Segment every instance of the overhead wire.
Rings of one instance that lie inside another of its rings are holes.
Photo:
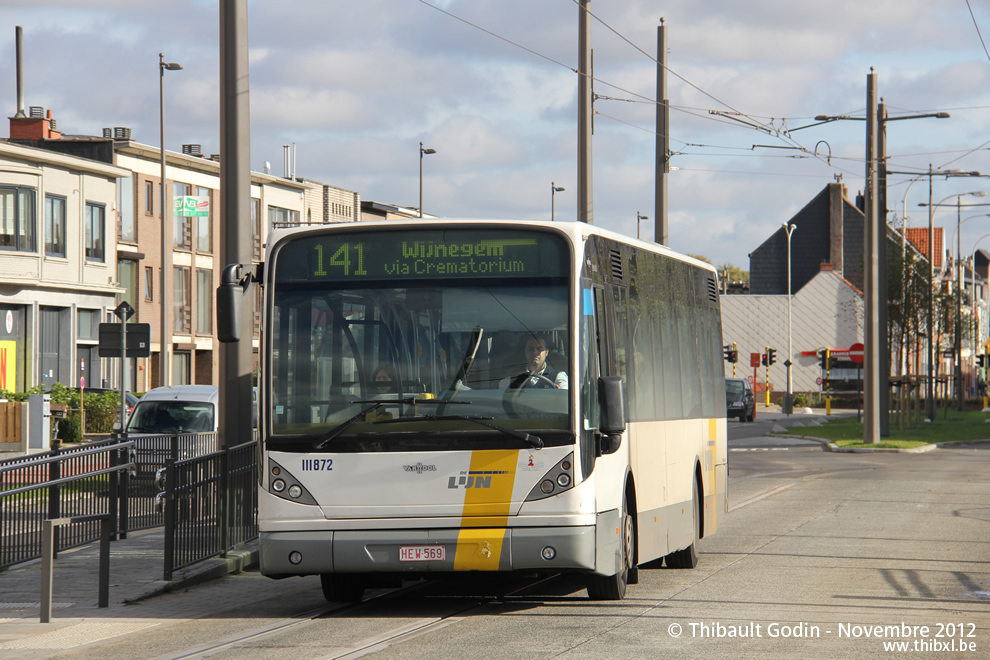
[[[704,115],[688,111],[686,107],[674,106],[669,107],[706,120],[736,126],[747,126],[752,130],[758,130],[769,134],[795,149],[799,150],[837,170],[849,174],[855,174],[833,165],[830,161],[840,159],[833,156],[827,160],[814,150],[809,149],[789,135],[787,129],[776,127],[777,118],[770,117],[770,122],[759,122],[756,116],[742,112],[703,89],[666,66],[662,65],[670,73],[686,84],[741,116],[750,119],[752,123],[743,122],[714,110],[697,109],[708,113]],[[626,99],[598,96],[608,100],[646,103],[657,105],[657,100],[586,73],[582,73],[575,68],[492,31],[433,4],[426,0],[419,0],[419,2],[447,16],[549,62],[578,74],[587,76],[593,81],[642,100]],[[589,15],[621,39],[655,63],[661,64],[656,58],[638,46],[588,9]],[[655,130],[645,128],[600,112],[596,110],[595,114],[658,136]],[[786,124],[787,118],[780,118],[779,121]],[[706,149],[706,145],[693,145]]]
[[[979,26],[971,5],[970,0],[966,0],[966,4],[971,16],[975,28],[988,60],[990,60],[990,53],[984,40]]]

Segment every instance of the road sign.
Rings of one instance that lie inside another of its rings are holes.
[[[747,378],[748,382],[752,385],[754,384],[754,377],[752,376],[748,376]]]
[[[821,385],[823,383],[823,379],[821,377],[817,377],[816,379],[816,383],[817,385]]]
[[[150,348],[150,324],[144,323],[133,323],[128,325],[126,336],[127,348],[127,357],[149,357],[151,353]],[[98,351],[101,358],[120,357],[121,349],[121,323],[99,323],[99,346]]]
[[[761,366],[761,353],[751,353],[751,367],[755,368]]]
[[[850,360],[855,363],[862,364],[864,361],[864,344],[857,342],[850,346],[848,355]]]

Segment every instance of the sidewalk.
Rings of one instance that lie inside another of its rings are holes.
[[[213,558],[175,572],[171,581],[162,581],[164,530],[159,528],[129,533],[128,538],[110,542],[110,561],[109,608],[98,608],[98,590],[99,542],[61,552],[54,562],[51,624],[39,623],[42,576],[42,563],[40,559],[15,566],[0,574],[0,657],[25,657],[49,657],[29,650],[40,648],[30,642],[41,634],[51,638],[53,633],[60,634],[76,646],[80,640],[79,622],[91,619],[117,620],[136,616],[128,607],[144,599],[216,579],[231,573],[257,566],[258,554],[256,541],[230,552],[226,558]],[[87,633],[96,635],[100,627],[89,622]]]

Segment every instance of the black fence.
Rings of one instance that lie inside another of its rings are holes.
[[[96,516],[110,516],[112,536],[125,535],[128,529],[128,506],[130,498],[119,495],[127,491],[130,472],[134,465],[130,461],[132,442],[114,439],[65,450],[59,449],[0,462],[0,568],[41,557],[43,520],[67,517],[93,517],[92,520],[56,530],[53,547],[55,553],[100,539],[100,523]]]
[[[169,460],[159,481],[164,487],[161,499],[165,514],[164,580],[171,580],[173,570],[222,554],[257,537],[257,442],[252,442],[205,455],[174,462]]]
[[[127,532],[165,526],[165,579],[170,579],[171,571],[224,552],[257,537],[257,446],[255,441],[217,452],[217,433],[162,436],[116,437],[67,449],[60,449],[0,461],[0,569],[41,557],[43,520],[53,518],[110,515],[113,539],[126,537]],[[96,520],[56,530],[54,553],[100,539],[100,524]],[[169,475],[176,486],[168,490]]]

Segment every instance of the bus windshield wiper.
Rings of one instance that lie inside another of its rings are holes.
[[[496,430],[525,442],[537,449],[542,449],[544,444],[541,438],[523,431],[509,428],[486,422],[494,417],[486,417],[471,415],[424,415],[422,416],[404,417],[386,420],[378,420],[372,423],[379,424],[419,421],[469,421]]]
[[[372,404],[347,420],[336,426],[313,442],[312,447],[315,449],[321,449],[334,439],[340,435],[353,423],[382,406],[398,404],[413,405],[416,400],[412,397],[401,398],[370,401],[364,400],[358,400],[350,402],[353,404]]]

